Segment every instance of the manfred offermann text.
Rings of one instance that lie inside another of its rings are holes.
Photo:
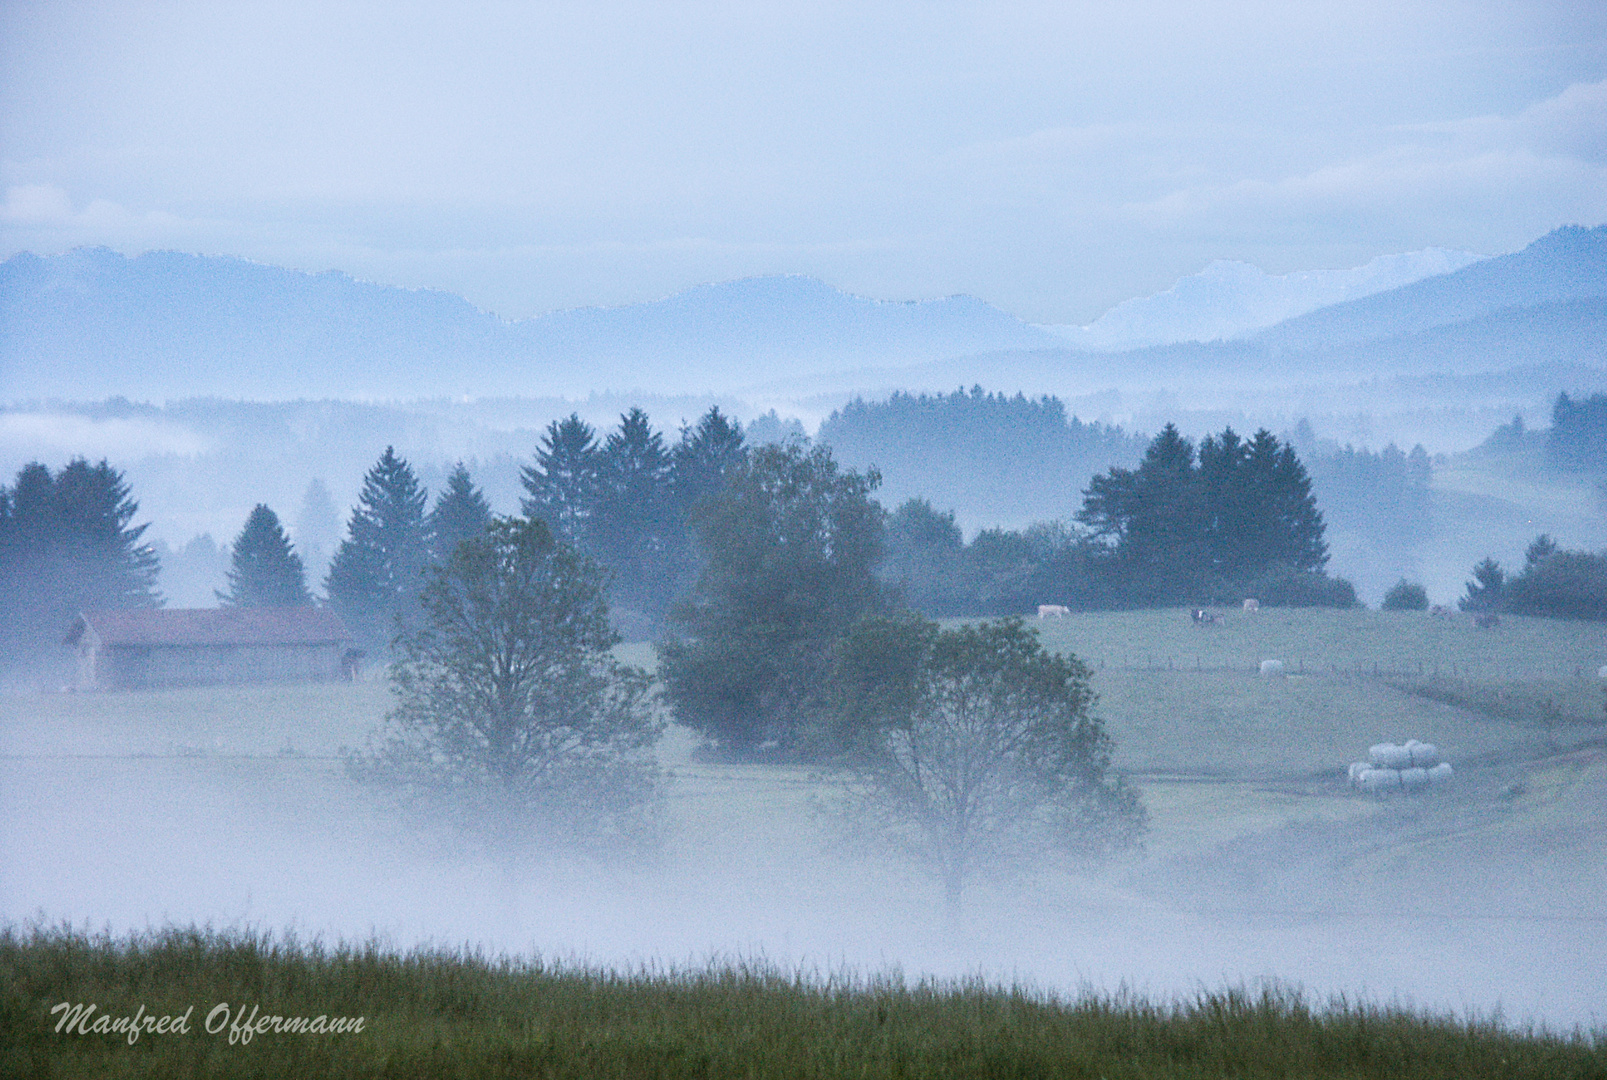
[[[201,1025],[208,1035],[227,1035],[229,1044],[247,1044],[257,1035],[272,1034],[329,1035],[361,1033],[365,1024],[365,1017],[261,1015],[259,1006],[238,1006],[222,1003],[212,1007]],[[144,1034],[161,1035],[187,1035],[191,1032],[190,1021],[195,1009],[193,1005],[182,1014],[157,1016],[147,1013],[142,1004],[134,1014],[116,1017],[98,1012],[98,1004],[61,1002],[50,1009],[52,1015],[61,1014],[54,1030],[58,1033],[85,1035],[106,1034],[124,1036],[131,1046]]]

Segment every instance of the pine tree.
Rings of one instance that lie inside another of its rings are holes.
[[[449,475],[446,485],[430,515],[429,524],[435,561],[445,564],[462,541],[480,536],[492,522],[491,509],[482,491],[475,486],[465,465],[460,460]]]
[[[1479,613],[1496,611],[1501,607],[1506,581],[1505,571],[1493,558],[1487,557],[1474,567],[1472,572],[1474,580],[1466,584],[1466,593],[1457,603],[1462,611]]]
[[[328,563],[341,538],[341,522],[333,500],[326,485],[319,477],[308,482],[294,526],[295,543],[308,574],[314,580],[321,579],[327,569]]]
[[[292,547],[276,514],[264,504],[257,504],[231,548],[231,566],[228,572],[229,591],[216,593],[218,599],[226,606],[253,607],[287,607],[310,606],[312,599],[306,587],[303,563]]]
[[[612,593],[619,604],[657,614],[668,604],[667,589],[674,583],[662,572],[675,525],[669,485],[671,473],[670,458],[661,434],[653,431],[645,413],[637,407],[622,416],[619,430],[609,435],[599,458],[599,496],[592,532],[594,549],[599,560],[615,574]]]
[[[0,634],[29,649],[60,638],[79,611],[109,608],[158,606],[161,601],[155,587],[160,562],[150,545],[140,542],[147,526],[129,527],[139,508],[122,476],[104,460],[94,466],[78,457],[54,475],[43,464],[31,463],[20,470],[12,488],[0,490]]]
[[[718,492],[730,470],[745,459],[744,435],[741,426],[722,414],[716,405],[702,416],[695,426],[682,428],[680,441],[673,453],[673,490],[681,513],[688,513],[700,501]]]
[[[1208,522],[1192,444],[1168,423],[1151,443],[1137,469],[1114,468],[1091,481],[1078,520],[1091,529],[1091,538],[1107,548],[1106,572],[1117,578],[1118,590],[1137,602],[1175,602],[1199,588],[1203,573],[1208,572],[1207,543]]]
[[[427,495],[408,464],[389,447],[367,475],[344,539],[331,562],[325,586],[331,605],[347,619],[349,627],[371,646],[387,643],[394,632],[396,616],[411,616],[422,584],[421,573],[428,562],[429,542],[425,511]]]
[[[594,429],[579,418],[577,413],[568,418],[550,423],[542,439],[535,466],[523,468],[521,479],[528,496],[521,504],[524,514],[544,520],[556,537],[579,548],[591,550],[591,528],[600,491],[600,454]]]

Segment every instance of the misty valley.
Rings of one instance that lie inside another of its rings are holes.
[[[1560,229],[1507,256],[1431,251],[1296,282],[1219,268],[1086,327],[1031,325],[965,296],[907,305],[867,301],[801,278],[752,278],[644,304],[503,322],[454,297],[177,253],[17,255],[0,267],[0,954],[4,1072],[67,1076],[61,1033],[26,1012],[35,996],[75,994],[60,1012],[85,1076],[189,1069],[194,1045],[115,1018],[256,1003],[284,1029],[222,1027],[277,1075],[374,1075],[377,1044],[405,1075],[738,1075],[1003,1075],[1601,1075],[1607,1011],[1607,227]]]

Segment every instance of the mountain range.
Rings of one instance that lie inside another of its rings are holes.
[[[130,258],[103,248],[43,257],[23,252],[0,264],[0,401],[126,397],[149,400],[210,396],[253,399],[583,396],[598,391],[665,393],[728,392],[767,385],[836,394],[875,385],[952,386],[977,380],[1003,389],[1047,390],[1242,375],[1367,377],[1442,370],[1464,372],[1540,363],[1602,365],[1607,314],[1607,226],[1559,228],[1517,253],[1472,261],[1466,253],[1419,253],[1299,287],[1300,295],[1204,287],[1246,274],[1209,270],[1150,300],[1152,333],[1177,335],[1184,325],[1246,325],[1274,306],[1417,274],[1417,280],[1309,311],[1229,341],[1168,343],[1118,351],[1068,347],[1063,328],[1035,327],[970,296],[899,304],[852,296],[806,276],[762,277],[698,287],[658,301],[615,308],[582,308],[509,323],[447,293],[364,283],[339,273],[309,274],[232,258],[155,252]],[[1143,330],[1140,303],[1120,314],[1129,330]]]

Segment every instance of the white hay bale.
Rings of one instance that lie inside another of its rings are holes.
[[[1369,758],[1374,765],[1381,768],[1398,769],[1412,766],[1411,753],[1406,747],[1397,745],[1393,743],[1374,744],[1369,750]]]
[[[1401,787],[1401,774],[1398,770],[1383,768],[1371,768],[1359,775],[1358,785],[1363,791],[1375,792],[1397,790]]]
[[[1260,662],[1259,669],[1261,675],[1269,677],[1284,675],[1284,665],[1281,660],[1273,659],[1267,659]]]
[[[1434,745],[1420,742],[1414,739],[1408,741],[1405,745],[1410,754],[1410,762],[1412,766],[1426,768],[1434,766],[1439,760],[1437,749]]]
[[[1348,768],[1348,781],[1353,786],[1357,786],[1361,775],[1372,768],[1371,763],[1361,762],[1352,762]]]
[[[1598,671],[1598,677],[1603,680],[1607,680],[1607,665],[1603,665]]]
[[[1453,775],[1452,766],[1447,762],[1442,762],[1427,770],[1428,779],[1432,783],[1437,784],[1449,781]]]
[[[1400,770],[1400,782],[1402,787],[1406,789],[1414,789],[1426,787],[1430,782],[1426,769],[1415,767]]]
[[[1249,612],[1254,612],[1259,610],[1259,603],[1258,599],[1252,598],[1248,598],[1243,601],[1243,610]],[[1603,671],[1607,671],[1606,667]]]

